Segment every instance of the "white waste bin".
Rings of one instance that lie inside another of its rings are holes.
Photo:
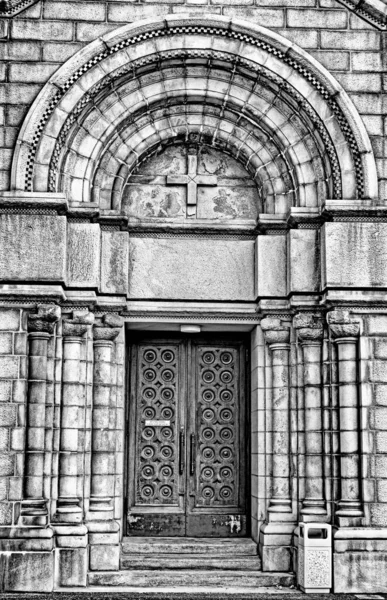
[[[302,591],[306,593],[329,593],[332,586],[332,529],[331,525],[322,523],[299,523],[299,542],[298,547],[297,574],[298,584]]]

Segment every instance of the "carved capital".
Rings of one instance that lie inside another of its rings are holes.
[[[36,314],[28,314],[28,331],[32,333],[33,332],[45,332],[51,334],[53,333],[55,325],[59,319],[61,314],[60,307],[53,305],[38,305]]]
[[[103,316],[102,322],[95,325],[93,329],[94,337],[94,341],[105,340],[109,340],[113,341],[119,334],[124,323],[124,320],[120,316],[108,313]]]
[[[62,328],[62,333],[64,337],[82,337],[86,332],[88,328],[94,321],[94,314],[87,312],[73,311],[72,319],[64,320]]]
[[[308,342],[312,342],[321,341],[323,337],[323,327],[322,322],[320,316],[312,313],[300,313],[295,316],[293,320],[293,326],[297,331],[299,341],[303,344],[307,344]]]
[[[358,320],[350,316],[350,312],[347,310],[335,310],[328,313],[327,317],[327,321],[329,325],[332,335],[334,339],[353,337],[358,337],[360,330],[360,324]]]
[[[288,344],[290,340],[290,327],[287,326],[281,323],[280,319],[268,317],[261,320],[261,327],[264,333],[265,338],[266,342],[270,345],[279,343]]]
[[[97,326],[95,326],[93,330],[94,339],[95,341],[104,340],[110,340],[112,341],[117,337],[121,330],[120,328],[109,328]]]

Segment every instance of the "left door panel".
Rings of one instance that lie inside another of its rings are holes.
[[[185,536],[184,478],[186,405],[186,373],[185,346],[181,340],[146,339],[132,346],[130,406],[129,423],[129,444],[127,534],[145,536]]]

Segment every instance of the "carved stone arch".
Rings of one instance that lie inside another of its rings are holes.
[[[373,198],[378,195],[375,163],[369,139],[361,119],[342,87],[321,65],[304,51],[268,29],[221,17],[193,18],[171,16],[165,19],[126,26],[106,35],[85,47],[60,68],[45,86],[34,103],[20,132],[12,169],[12,190],[66,192],[70,203],[97,201],[105,208],[119,209],[117,181],[127,176],[152,149],[177,137],[191,134],[200,135],[239,159],[255,178],[259,187],[266,186],[265,212],[280,212],[275,203],[297,206],[318,206],[327,198]]]

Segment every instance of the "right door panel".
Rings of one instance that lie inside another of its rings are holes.
[[[221,537],[246,536],[246,484],[247,432],[245,420],[245,363],[246,349],[243,343],[200,341],[192,341],[191,349],[190,374],[188,439],[190,450],[189,457],[186,536]]]

